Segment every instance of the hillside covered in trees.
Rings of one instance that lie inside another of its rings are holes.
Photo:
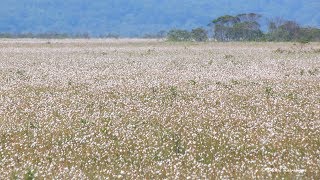
[[[183,1],[179,0],[119,0],[115,1],[111,0],[49,0],[2,0],[0,8],[0,32],[15,33],[41,33],[54,32],[72,34],[87,34],[93,36],[105,35],[109,33],[132,37],[135,36],[141,36],[148,33],[155,33],[163,30],[167,31],[174,28],[177,28],[190,30],[197,27],[207,27],[207,25],[213,18],[222,16],[226,14],[239,14],[245,12],[253,12],[264,16],[260,19],[263,30],[267,30],[267,19],[273,17],[280,17],[284,19],[293,20],[304,26],[320,26],[320,1],[316,0],[258,0],[254,1],[240,0],[235,1],[231,0],[187,0]]]

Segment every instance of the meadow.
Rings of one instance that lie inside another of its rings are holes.
[[[210,42],[204,43],[184,42],[180,43],[133,39],[111,40],[67,40],[1,39],[0,47],[0,179],[107,179],[280,179],[320,179],[320,43],[303,44],[299,43],[235,42],[226,43]]]

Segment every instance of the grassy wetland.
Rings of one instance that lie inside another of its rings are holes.
[[[45,179],[102,179],[106,178],[113,179],[247,179],[255,178],[316,179],[320,178],[320,43],[303,44],[295,43],[191,43],[176,43],[145,40],[9,40],[2,39],[0,46],[0,179]]]

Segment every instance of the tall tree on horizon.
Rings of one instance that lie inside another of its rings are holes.
[[[253,13],[250,13],[246,14],[241,14],[234,16],[229,15],[221,16],[216,19],[213,20],[212,23],[214,26],[214,36],[217,40],[221,41],[242,40],[257,40],[257,38],[261,37],[263,33],[260,29],[259,19],[262,17],[260,14]]]

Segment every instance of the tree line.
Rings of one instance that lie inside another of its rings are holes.
[[[252,13],[248,13],[244,14],[239,14],[235,16],[227,15],[221,16],[211,21],[209,25],[210,29],[212,29],[213,33],[212,39],[218,41],[299,41],[303,42],[316,41],[320,41],[320,29],[313,27],[304,27],[298,24],[297,22],[288,20],[284,20],[280,18],[270,19],[268,23],[268,31],[264,32],[261,30],[261,26],[259,22],[262,16],[260,14]],[[167,39],[174,41],[206,41],[209,39],[208,32],[203,28],[198,28],[191,31],[175,29],[171,30],[167,33]]]

